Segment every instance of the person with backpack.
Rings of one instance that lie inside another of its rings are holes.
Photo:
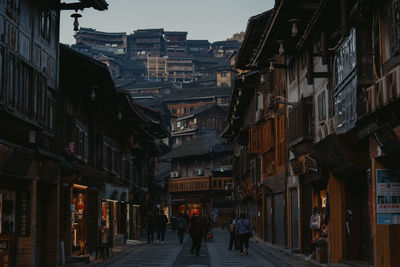
[[[229,250],[232,250],[233,245],[235,242],[235,248],[237,249],[236,243],[235,240],[236,235],[235,231],[236,227],[236,223],[237,219],[235,214],[233,214],[232,219],[229,220],[228,223],[227,227],[230,235],[229,248]]]
[[[243,212],[240,216],[240,217],[241,218],[236,221],[236,229],[235,231],[238,236],[240,243],[239,245],[240,249],[240,254],[243,255],[245,254],[248,255],[249,239],[252,235],[252,231],[250,223],[246,218],[245,214]],[[243,243],[245,246],[244,251],[243,248]]]
[[[185,231],[187,226],[186,221],[182,214],[180,214],[176,220],[176,226],[178,238],[180,242],[180,244],[183,244],[184,234]]]

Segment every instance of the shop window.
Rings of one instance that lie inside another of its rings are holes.
[[[4,91],[3,81],[4,69],[4,51],[3,47],[0,46],[0,99],[1,101],[4,97],[5,92]]]
[[[318,117],[320,122],[324,120],[325,120],[326,116],[326,102],[325,91],[322,92],[322,93],[318,95]]]
[[[21,9],[20,6],[20,0],[7,0],[6,5],[7,3],[6,8],[7,13],[11,18],[16,19],[17,19],[20,14]]]
[[[10,56],[8,64],[8,101],[9,105],[14,106],[15,104],[15,58],[14,56]]]
[[[79,190],[74,190],[73,193],[71,206],[72,218],[72,241],[73,249],[82,249],[85,244],[86,240],[86,233],[85,229],[86,223],[85,221],[86,217],[86,192]]]
[[[111,206],[112,202],[103,201],[101,204],[102,205],[101,222],[101,243],[104,244],[109,244],[110,242],[110,238],[111,228],[110,230],[111,222]]]
[[[31,110],[31,77],[32,73],[30,68],[29,66],[24,64],[23,66],[22,73],[23,90],[24,96],[24,112],[27,114],[29,114]]]
[[[250,153],[259,153],[263,152],[263,137],[264,127],[262,126],[252,126],[250,129],[249,133],[250,147]]]
[[[48,129],[52,132],[54,132],[55,116],[55,104],[54,100],[50,100],[48,106],[48,122],[47,120]],[[88,158],[88,155],[86,155],[87,151],[88,152],[86,148],[84,152],[85,152],[86,159]],[[85,142],[85,146],[89,145],[87,143],[87,142]],[[86,137],[87,139],[87,134]]]
[[[79,121],[77,121],[76,124],[76,141],[77,139],[76,146],[76,153],[78,158],[86,162],[88,161],[89,150],[88,137],[88,130],[86,125]]]
[[[0,222],[1,222],[0,227],[0,232],[1,234],[10,235],[14,233],[15,231],[16,222],[15,218],[16,216],[16,193],[13,191],[3,191],[1,192],[0,193],[0,199],[1,203],[0,210],[1,208],[0,217],[1,215]]]

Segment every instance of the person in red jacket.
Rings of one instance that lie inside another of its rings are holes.
[[[196,254],[196,256],[199,256],[200,246],[201,248],[201,242],[203,235],[203,226],[199,217],[195,215],[192,217],[192,221],[189,228],[189,233],[192,239],[192,243],[191,254],[197,253]]]

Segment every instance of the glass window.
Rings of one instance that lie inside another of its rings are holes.
[[[3,77],[3,66],[4,60],[3,61],[4,54],[3,49],[4,48],[0,47],[0,99],[3,99],[4,95]]]
[[[29,113],[30,112],[30,108],[31,100],[30,102],[31,78],[31,73],[29,67],[26,65],[24,65],[23,70],[23,82],[24,100],[24,109],[25,113]]]
[[[15,105],[15,78],[14,80],[15,74],[15,58],[11,56],[9,60],[9,72],[8,79],[9,83],[8,88],[8,103],[11,105]]]
[[[43,79],[41,88],[40,93],[40,119],[43,121],[45,121],[46,109],[46,103],[47,87],[47,83],[46,79]]]

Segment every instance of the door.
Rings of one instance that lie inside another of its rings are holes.
[[[274,195],[274,210],[273,208],[274,216],[274,230],[275,236],[274,243],[278,245],[283,246],[285,245],[285,234],[284,230],[285,226],[284,221],[284,197],[283,193],[279,193],[279,194]]]
[[[301,199],[301,206],[300,204],[301,213],[300,211],[301,217],[301,231],[302,235],[301,242],[301,253],[306,254],[310,254],[311,250],[312,232],[310,228],[310,220],[312,212],[312,186],[310,183],[306,184],[302,183],[301,186],[301,195],[300,193]],[[301,182],[304,179],[300,179]]]
[[[368,201],[368,187],[366,175],[356,175],[347,177],[344,182],[345,184],[345,208],[344,213],[345,217],[344,228],[345,235],[344,254],[346,260],[369,260],[370,229],[369,224]]]
[[[299,235],[298,228],[299,230],[298,223],[298,216],[299,218],[298,211],[298,195],[297,188],[291,188],[290,191],[290,196],[291,204],[290,202],[291,208],[291,249],[296,251],[299,247]]]
[[[273,239],[273,237],[272,232],[273,234],[272,227],[272,206],[271,195],[268,195],[264,197],[266,198],[265,202],[265,225],[265,231],[266,235],[265,240],[272,243]]]

